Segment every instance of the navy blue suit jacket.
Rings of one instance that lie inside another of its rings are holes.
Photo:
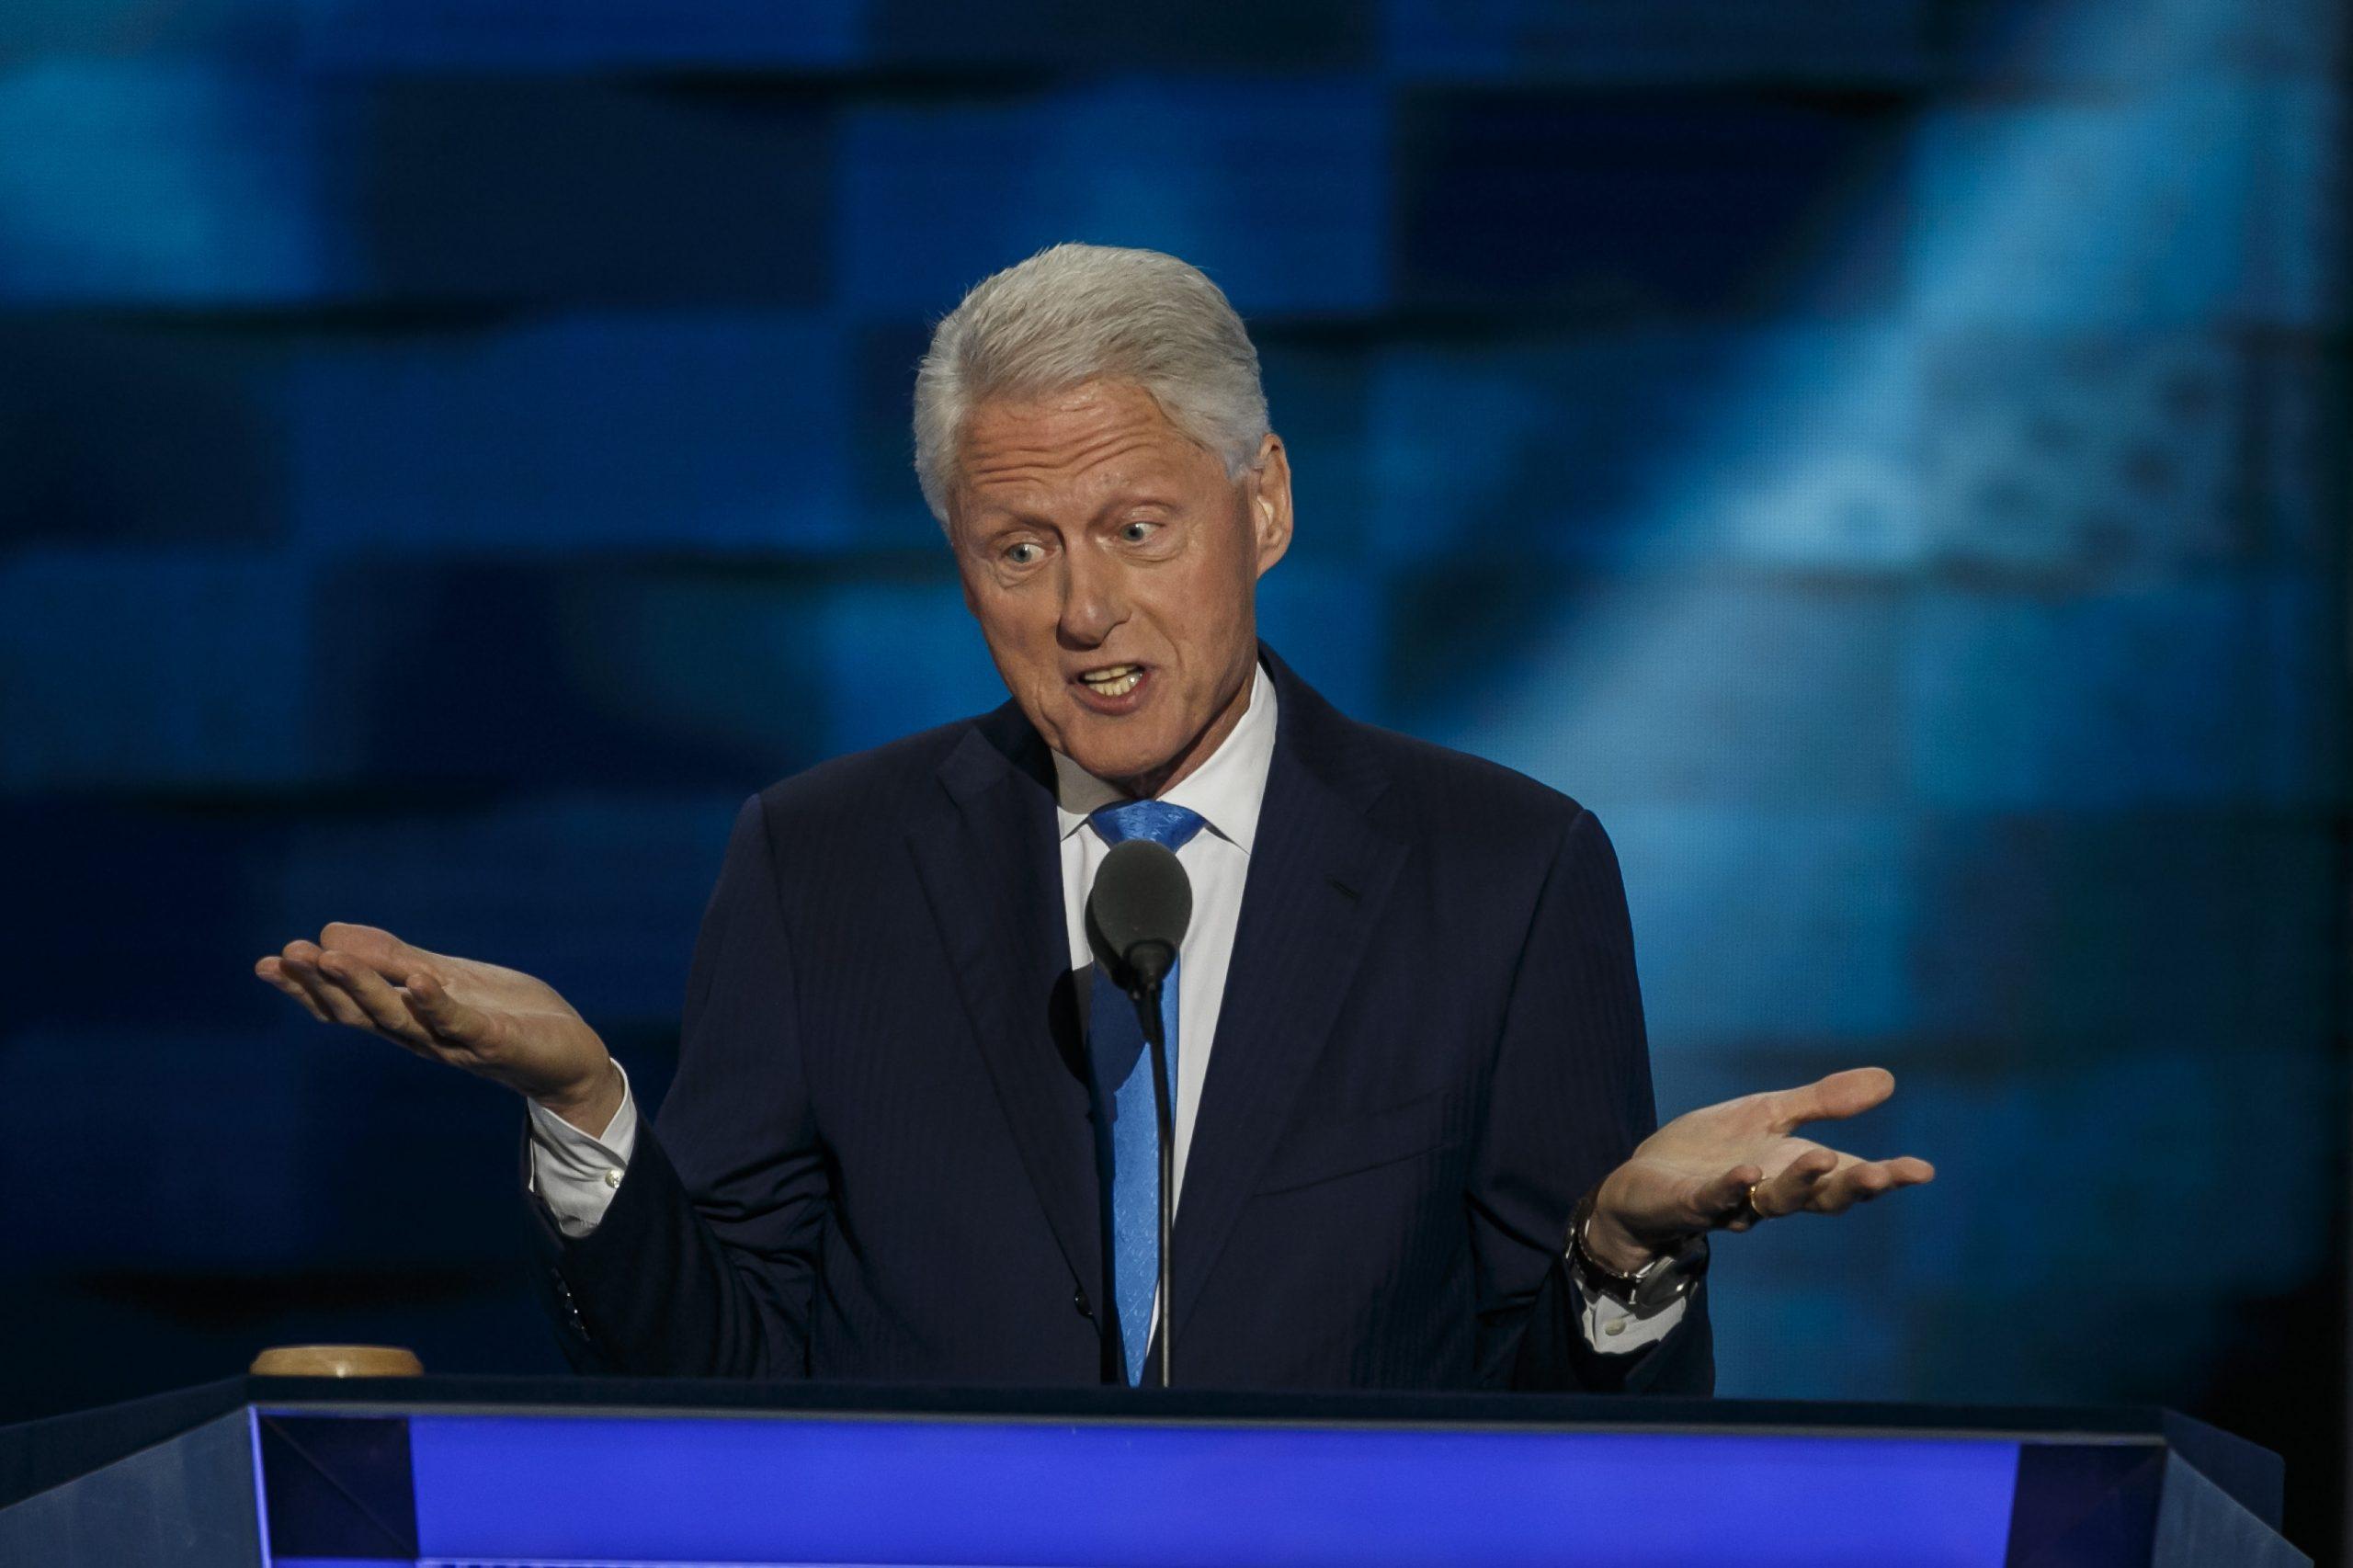
[[[692,964],[678,1074],[597,1230],[565,1242],[532,1204],[542,1280],[566,1351],[582,1369],[630,1373],[1051,1384],[1114,1381],[1078,997],[1069,963],[1050,756],[1011,706],[821,766],[767,789],[743,807]],[[1573,1204],[1654,1127],[1653,1096],[1626,907],[1613,851],[1596,819],[1571,800],[1507,769],[1347,720],[1269,653],[1279,726],[1173,1241],[1176,1381],[1190,1386],[1711,1390],[1712,1369],[1704,1293],[1667,1340],[1632,1357],[1598,1357],[1584,1345],[1562,1248]]]

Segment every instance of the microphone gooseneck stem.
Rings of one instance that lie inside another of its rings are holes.
[[[1173,1099],[1162,1014],[1162,979],[1156,975],[1142,983],[1134,995],[1151,1058],[1155,1115],[1158,1131],[1158,1277],[1156,1294],[1158,1308],[1158,1387],[1171,1387],[1173,1329],[1173,1251],[1174,1172]]]

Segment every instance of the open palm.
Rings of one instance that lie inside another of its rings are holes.
[[[317,942],[298,940],[256,963],[256,973],[323,1020],[372,1032],[417,1054],[466,1070],[551,1105],[581,1099],[607,1073],[608,1055],[600,1039],[563,997],[546,983],[519,971],[418,949],[377,927],[337,923],[325,926]]]
[[[1762,1220],[1801,1212],[1834,1214],[1903,1187],[1927,1183],[1936,1174],[1928,1162],[1910,1156],[1870,1161],[1794,1135],[1807,1122],[1852,1117],[1885,1102],[1894,1091],[1894,1077],[1883,1069],[1871,1067],[1837,1072],[1807,1085],[1747,1096],[1686,1112],[1657,1130],[1603,1184],[1596,1198],[1591,1240],[1599,1251],[1630,1259],[1671,1249],[1680,1239],[1712,1229],[1745,1230]]]

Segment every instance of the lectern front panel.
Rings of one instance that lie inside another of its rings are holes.
[[[1252,1562],[1356,1568],[1457,1562],[1487,1564],[1724,1561],[1729,1549],[1753,1568],[1891,1563],[2003,1568],[2020,1453],[2017,1442],[1971,1437],[1900,1440],[1783,1434],[1713,1434],[958,1419],[415,1415],[405,1422],[416,1562],[434,1564],[923,1564],[1200,1568]],[[315,1530],[283,1508],[272,1513],[273,1562],[282,1568],[352,1562],[349,1529],[322,1555],[302,1554]],[[337,1438],[316,1429],[349,1416],[278,1419],[290,1452],[399,1453],[383,1437]],[[388,1494],[398,1487],[354,1476],[344,1490]]]

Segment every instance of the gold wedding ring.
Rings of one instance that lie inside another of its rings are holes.
[[[1757,1204],[1758,1188],[1763,1185],[1764,1177],[1749,1184],[1744,1195],[1740,1219],[1752,1225],[1760,1222],[1766,1218]]]

